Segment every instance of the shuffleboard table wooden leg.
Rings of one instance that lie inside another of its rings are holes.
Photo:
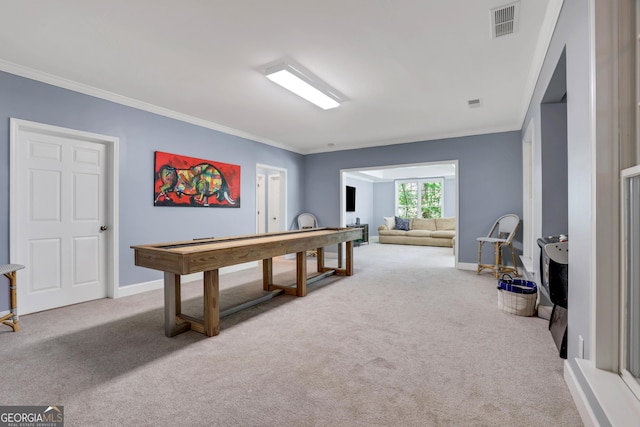
[[[324,272],[324,261],[325,263],[324,256],[324,247],[320,247],[322,248],[317,248],[317,272],[320,273]]]
[[[271,290],[270,286],[273,282],[273,263],[272,258],[262,259],[263,279],[263,290],[267,291]]]
[[[346,275],[349,276],[353,275],[353,245],[354,247],[353,241],[347,241],[346,244]]]
[[[203,320],[204,334],[209,337],[214,336],[219,334],[220,330],[219,301],[219,269],[204,272],[204,316]]]
[[[164,292],[165,314],[165,334],[167,337],[171,337],[190,329],[191,325],[187,322],[177,324],[177,317],[180,313],[181,308],[180,293],[180,276],[172,273],[166,272],[164,274]]]
[[[307,292],[307,270],[306,251],[302,252],[297,252],[297,265],[296,272],[297,270],[296,285],[296,296],[301,297],[306,296]]]

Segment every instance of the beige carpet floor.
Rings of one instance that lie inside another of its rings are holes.
[[[0,329],[0,405],[64,405],[65,426],[582,426],[582,422],[563,379],[563,366],[544,319],[511,315],[498,311],[496,282],[491,275],[455,270],[450,248],[371,244],[355,248],[355,274],[350,277],[332,277],[317,283],[305,298],[283,296],[222,319],[220,336],[209,338],[191,331],[172,338],[164,337],[162,290],[114,300],[105,299],[21,317],[21,331],[13,334],[7,326]],[[222,309],[254,295],[262,295],[259,269],[221,275],[221,303]],[[196,315],[201,308],[201,283],[184,284],[184,312]],[[275,263],[277,281],[294,282],[294,261],[285,260]],[[316,260],[310,258],[310,272]]]

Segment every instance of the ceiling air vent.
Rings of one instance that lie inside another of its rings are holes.
[[[511,4],[493,9],[491,11],[492,37],[495,38],[511,34],[517,31],[520,2],[516,2]]]
[[[467,100],[469,108],[476,108],[481,106],[481,100],[478,98],[474,99]]]

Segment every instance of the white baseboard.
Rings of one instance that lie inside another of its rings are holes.
[[[477,263],[464,263],[458,262],[456,266],[457,269],[463,270],[476,271],[477,269]]]
[[[525,257],[521,255],[519,258],[524,270],[523,274],[526,279],[527,280],[532,281],[536,281],[535,267],[534,266],[533,259],[530,257]]]
[[[117,288],[114,296],[112,297],[115,299],[128,296],[135,295],[141,293],[159,289],[162,289],[164,281],[162,279],[158,280],[140,283]]]
[[[152,281],[129,285],[117,288],[115,298],[119,298],[134,295],[145,292],[162,289],[164,288],[164,280],[162,279]],[[221,275],[256,267],[259,263],[256,261],[247,263],[221,268],[220,273]],[[182,283],[187,283],[202,280],[202,273],[194,273],[192,274],[181,276]],[[476,270],[477,265],[472,263],[458,263],[457,268],[463,270]],[[330,259],[337,258],[337,253],[325,251],[325,258]],[[285,259],[295,259],[295,254],[289,254],[284,256]]]
[[[542,319],[549,320],[551,317],[552,312],[553,308],[552,306],[538,305],[537,312],[537,316]]]
[[[125,297],[141,293],[164,288],[164,280],[162,279],[157,280],[130,285],[118,288],[115,298]],[[221,268],[219,274],[222,275],[247,269],[254,268],[258,265],[257,261],[250,262]],[[181,276],[181,283],[187,283],[202,280],[203,273],[195,273]]]
[[[575,404],[581,417],[585,427],[595,427],[599,426],[594,413],[589,404],[585,394],[580,386],[576,377],[569,363],[566,360],[564,363],[563,376]]]
[[[462,270],[476,271],[478,266],[477,263],[465,263],[459,262],[456,264],[456,268]],[[520,267],[518,270],[521,271]]]
[[[636,397],[618,374],[596,368],[591,360],[583,359],[574,359],[581,376],[586,380],[589,389],[596,400],[595,405],[599,405],[609,425],[620,427],[637,427],[640,419],[640,400]],[[585,426],[601,426],[586,395],[577,377],[578,373],[574,371],[569,363],[565,360],[564,369],[564,378]]]

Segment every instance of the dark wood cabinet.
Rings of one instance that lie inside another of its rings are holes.
[[[345,226],[350,227],[362,228],[362,238],[360,239],[354,240],[354,245],[357,246],[364,243],[369,243],[369,239],[368,224],[348,224]]]

